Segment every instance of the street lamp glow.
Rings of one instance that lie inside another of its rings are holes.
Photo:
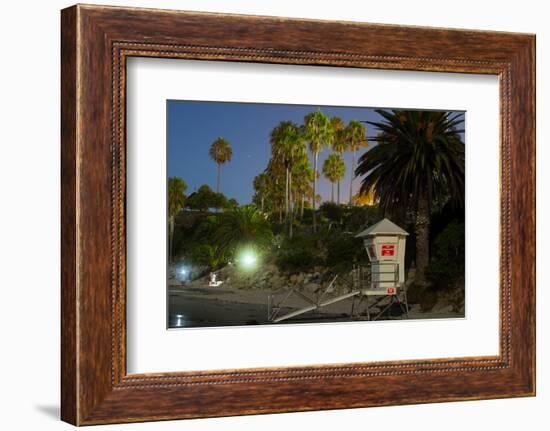
[[[243,252],[242,256],[241,254],[240,262],[244,268],[248,269],[252,269],[256,264],[257,262],[257,258],[256,254],[251,251],[247,251]]]
[[[176,278],[180,280],[181,281],[188,281],[191,275],[191,269],[189,266],[185,265],[181,265],[176,271]]]

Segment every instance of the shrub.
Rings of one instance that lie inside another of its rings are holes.
[[[364,249],[363,242],[361,239],[348,234],[338,234],[330,238],[326,243],[327,252],[326,265],[340,272],[350,270],[354,263],[366,261],[367,255]]]
[[[279,269],[283,271],[300,270],[305,270],[313,267],[316,259],[311,251],[306,249],[296,249],[298,250],[289,251],[279,254],[276,260],[276,264]]]
[[[219,247],[215,245],[203,244],[198,244],[190,251],[189,257],[192,263],[199,266],[205,266],[211,269],[216,269],[221,266],[227,263],[227,260],[223,250]]]
[[[343,223],[348,231],[354,232],[358,232],[375,223],[381,218],[378,207],[370,206],[352,206],[346,208],[343,219]]]
[[[465,265],[465,227],[463,222],[451,221],[434,240],[432,248],[432,258],[427,270],[428,279],[432,282],[434,286],[440,288],[449,286],[459,279],[464,277]]]
[[[320,214],[325,217],[330,221],[340,223],[344,214],[344,207],[336,203],[328,202],[324,202],[319,209]]]
[[[298,233],[291,239],[284,239],[280,246],[275,262],[281,271],[296,270],[306,270],[310,269],[314,266],[322,263],[321,254],[323,250],[318,245],[318,238],[320,234],[313,235],[307,232]]]
[[[311,208],[304,208],[303,215],[300,220],[302,224],[311,226],[313,222],[313,209]]]

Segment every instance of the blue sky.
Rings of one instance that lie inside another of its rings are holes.
[[[208,184],[214,190],[216,186],[216,164],[209,158],[208,151],[213,141],[219,137],[223,137],[230,142],[233,149],[233,159],[221,167],[221,191],[229,198],[234,198],[241,204],[250,203],[254,192],[252,184],[253,178],[266,168],[271,150],[269,140],[270,132],[279,122],[288,120],[302,125],[305,115],[312,111],[320,109],[329,116],[339,116],[346,124],[353,119],[364,121],[377,121],[381,118],[370,108],[274,104],[184,101],[168,100],[167,104],[168,152],[168,177],[178,176],[184,179],[188,186],[187,194],[191,193],[204,184]],[[351,173],[351,153],[345,153],[346,175],[341,184],[341,200],[346,203],[349,196],[349,184]],[[322,175],[318,182],[318,192],[324,201],[330,199],[331,185]],[[319,170],[326,156],[332,153],[330,149],[324,149],[319,157]],[[377,134],[371,125],[367,125],[368,136]],[[360,182],[358,178],[354,182],[354,194],[359,187]],[[359,156],[367,149],[357,152]]]

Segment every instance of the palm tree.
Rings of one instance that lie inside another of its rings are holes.
[[[326,158],[323,164],[323,173],[326,178],[330,181],[332,186],[331,201],[334,202],[334,184],[343,178],[345,174],[345,163],[341,156],[335,153],[333,153]]]
[[[292,186],[292,174],[295,164],[305,155],[306,151],[305,141],[301,132],[297,125],[289,121],[284,121],[272,130],[271,135],[272,154],[274,158],[280,160],[285,169],[285,214],[289,227],[289,237],[292,237],[293,211]]]
[[[190,254],[190,258],[192,262],[198,265],[203,265],[208,266],[212,271],[224,265],[227,261],[227,257],[224,248],[217,244],[213,244],[201,243],[195,246]]]
[[[267,249],[271,244],[273,236],[272,230],[265,214],[261,212],[253,205],[245,205],[220,214],[219,222],[219,226],[215,234],[216,244],[220,245],[226,253],[233,254],[240,248],[253,248],[259,250]]]
[[[271,158],[265,171],[267,173],[269,180],[269,200],[273,209],[277,211],[279,215],[279,224],[283,223],[282,215],[285,202],[285,191],[283,186],[286,173],[286,171],[280,160],[275,158]]]
[[[348,144],[346,139],[345,130],[345,125],[341,118],[337,117],[331,117],[331,124],[333,129],[334,137],[332,145],[333,150],[336,154],[341,155],[347,148]],[[337,184],[337,203],[340,204],[340,179],[338,179]]]
[[[261,211],[264,212],[265,197],[269,194],[269,178],[267,173],[263,172],[255,177],[253,181],[253,187],[257,194],[260,198],[261,206]]]
[[[169,229],[169,262],[172,262],[173,252],[173,239],[175,224],[175,216],[183,209],[185,202],[185,193],[187,186],[183,179],[179,177],[170,177],[168,183],[168,207]]]
[[[415,214],[416,252],[416,282],[423,287],[427,285],[426,276],[426,269],[429,263],[429,236],[430,214],[432,205],[442,205],[449,201],[457,205],[464,206],[464,197],[465,149],[461,138],[463,119],[462,114],[430,111],[375,110],[382,118],[381,122],[368,122],[381,132],[375,139],[378,144],[361,157],[356,171],[356,175],[364,175],[361,186],[361,192],[366,193],[373,189],[383,210],[413,210]]]
[[[292,174],[293,182],[293,195],[295,198],[295,202],[300,204],[300,218],[303,218],[304,208],[306,197],[311,196],[313,188],[312,186],[313,180],[313,171],[309,159],[306,154],[301,160],[297,162]]]
[[[350,181],[349,192],[349,205],[352,205],[353,201],[353,182],[356,165],[356,153],[359,149],[368,147],[368,142],[366,136],[366,128],[359,120],[351,120],[346,127],[344,131],[345,139],[347,143],[347,150],[352,152],[352,161]]]
[[[220,182],[221,166],[225,163],[231,160],[233,153],[230,143],[225,139],[219,136],[213,143],[210,148],[209,153],[211,159],[215,161],[218,167],[217,174],[217,181],[216,192],[219,193],[220,191]]]
[[[316,232],[316,198],[317,172],[318,174],[317,166],[319,153],[322,151],[323,147],[328,147],[332,144],[334,135],[332,125],[330,119],[322,111],[318,110],[306,115],[304,119],[304,130],[305,136],[309,144],[310,151],[313,155],[314,164],[313,191],[312,196],[313,218],[313,231]]]

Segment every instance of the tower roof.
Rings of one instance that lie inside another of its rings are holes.
[[[393,235],[409,235],[407,232],[386,218],[369,227],[360,233],[355,236],[358,237],[362,237],[376,235],[384,234]]]

